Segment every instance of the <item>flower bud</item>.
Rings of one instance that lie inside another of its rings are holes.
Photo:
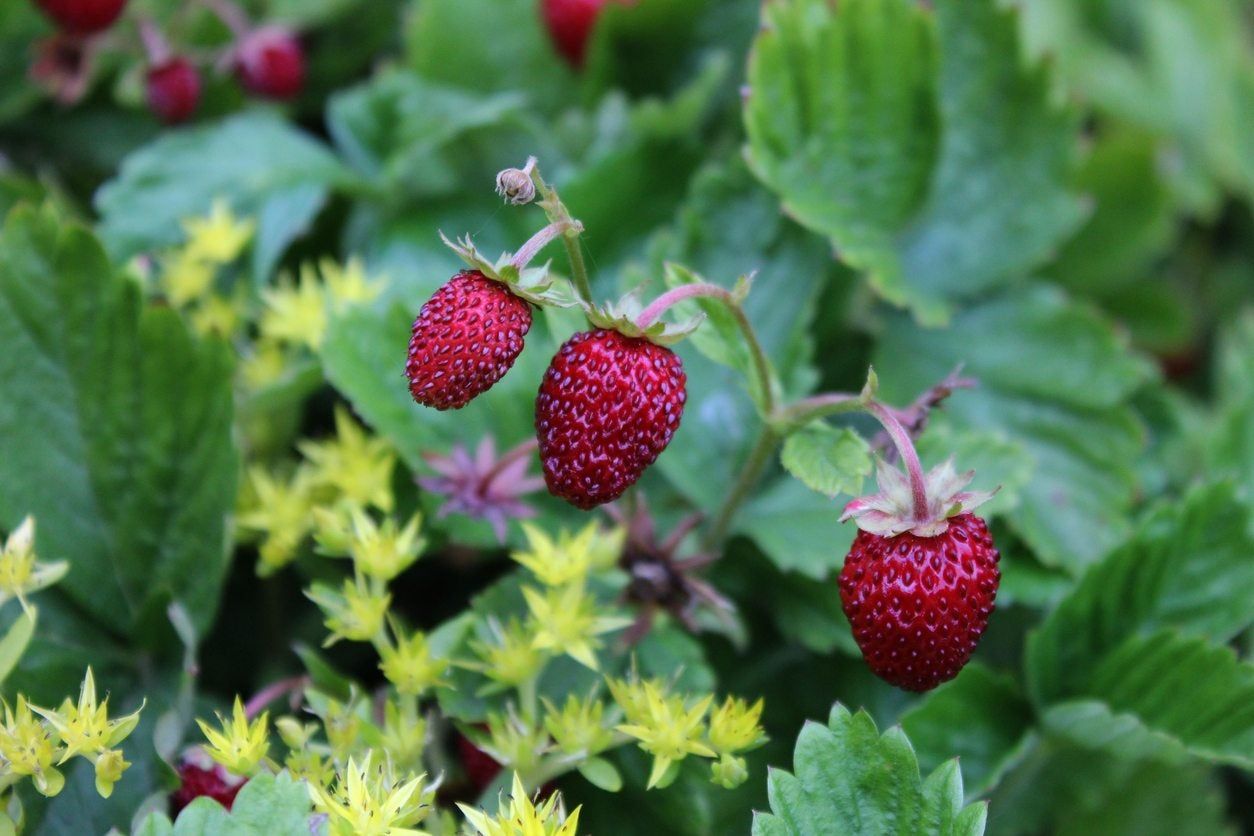
[[[528,169],[507,168],[498,173],[496,181],[496,191],[506,202],[515,205],[523,205],[531,203],[534,199],[536,194],[536,188]]]

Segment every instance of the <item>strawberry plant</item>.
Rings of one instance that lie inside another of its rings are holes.
[[[11,1],[0,9],[0,832],[155,834],[1237,834],[1254,823],[1254,120],[1254,20],[1237,0],[383,0]]]

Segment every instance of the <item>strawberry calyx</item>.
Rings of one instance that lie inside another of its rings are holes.
[[[588,320],[594,327],[616,331],[628,337],[645,339],[658,345],[669,347],[691,335],[705,319],[705,315],[699,313],[681,322],[676,323],[654,318],[645,320],[641,315],[647,310],[641,301],[642,288],[636,288],[614,302],[602,305],[588,304],[583,305]]]
[[[949,519],[974,510],[992,498],[1000,488],[989,491],[970,491],[964,490],[975,476],[975,471],[957,472],[952,457],[928,472],[923,479],[925,502],[922,514],[917,513],[914,500],[914,491],[907,474],[877,456],[877,472],[878,492],[854,499],[846,505],[840,521],[854,520],[858,528],[872,534],[889,537],[908,532],[920,537],[934,537],[945,533],[949,527]]]
[[[494,263],[479,252],[468,235],[451,242],[441,231],[441,240],[469,266],[487,278],[502,283],[515,295],[537,306],[573,307],[578,304],[575,295],[568,282],[552,274],[548,261],[540,267],[530,267],[526,265],[533,253],[526,252],[535,243],[548,243],[557,233],[547,228],[516,254],[504,253]],[[548,240],[540,240],[543,234]]]

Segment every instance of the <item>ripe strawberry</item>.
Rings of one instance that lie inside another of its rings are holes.
[[[458,731],[455,738],[457,752],[467,778],[474,788],[474,796],[478,797],[493,781],[501,771],[502,766],[488,754],[479,748],[465,736]],[[486,731],[486,723],[480,727]]]
[[[244,37],[236,49],[234,57],[235,72],[242,85],[249,91],[262,97],[279,100],[293,98],[301,92],[305,76],[305,61],[303,49],[293,33],[281,27],[264,27],[255,30]]]
[[[150,68],[147,77],[147,99],[150,108],[164,124],[173,125],[186,121],[194,112],[199,103],[201,92],[200,76],[195,67],[185,58],[174,57]]]
[[[199,749],[191,749],[180,760],[177,771],[181,785],[170,797],[171,813],[176,816],[184,808],[197,798],[204,796],[212,798],[228,810],[232,807],[235,797],[246,782],[244,778],[232,774],[220,765],[214,762]]]
[[[460,408],[495,384],[511,368],[521,351],[532,322],[530,303],[511,292],[505,283],[491,279],[478,270],[461,271],[438,290],[422,308],[413,326],[406,370],[413,399],[420,404],[443,410]]]
[[[910,691],[927,691],[956,676],[969,660],[987,626],[1000,580],[999,555],[981,518],[968,513],[950,519],[945,533],[925,538],[907,532],[890,537],[859,531],[838,581],[843,609],[853,628],[854,637],[872,671],[890,683]]]
[[[128,0],[36,0],[37,4],[48,17],[64,32],[80,35],[94,34],[109,28],[121,14]]]
[[[600,328],[574,335],[556,354],[541,384],[536,405],[536,428],[545,480],[550,492],[585,510],[614,500],[623,494],[668,445],[681,420],[686,396],[686,379],[681,360],[671,350],[640,337],[630,337],[613,330]]]
[[[579,68],[583,66],[588,42],[597,19],[607,2],[629,3],[633,0],[542,0],[541,7],[542,17],[557,50],[572,66]]]

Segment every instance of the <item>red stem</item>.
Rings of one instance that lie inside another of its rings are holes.
[[[681,286],[668,291],[657,298],[644,309],[635,319],[634,324],[642,330],[648,328],[670,307],[692,298],[703,297],[719,299],[733,306],[736,306],[735,298],[731,292],[720,286],[708,283],[695,283]]]
[[[276,682],[264,688],[250,699],[245,706],[245,714],[251,720],[268,705],[274,701],[285,695],[303,690],[309,683],[309,678],[305,676],[297,676]]]
[[[514,268],[521,272],[545,246],[572,229],[583,229],[577,222],[564,220],[550,224],[539,231],[526,242],[511,259],[511,263]]]
[[[914,516],[916,520],[925,520],[928,515],[928,502],[924,472],[916,450],[910,436],[892,410],[875,401],[871,401],[864,408],[882,424],[896,446],[906,468],[910,483]]]

